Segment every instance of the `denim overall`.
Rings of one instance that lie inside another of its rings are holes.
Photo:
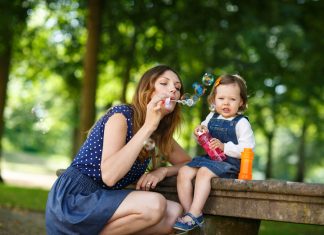
[[[240,159],[236,158],[226,155],[227,158],[223,161],[215,161],[210,159],[207,154],[205,155],[197,156],[190,162],[187,165],[191,167],[196,167],[198,168],[202,167],[206,167],[219,177],[224,178],[237,178],[239,173],[240,167]],[[235,129],[236,125],[241,118],[247,118],[242,115],[238,115],[232,120],[216,119],[220,114],[215,113],[208,123],[208,129],[212,137],[219,139],[222,143],[226,143],[230,141],[234,143],[234,144],[238,144],[238,142]]]

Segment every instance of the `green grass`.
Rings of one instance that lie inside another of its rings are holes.
[[[266,221],[262,221],[259,232],[259,235],[323,235],[324,233],[324,226],[316,225],[297,224],[280,222]]]
[[[32,188],[25,188],[13,186],[2,184],[0,184],[0,206],[3,207],[16,208],[29,210],[34,211],[45,212],[46,201],[47,201],[48,190]]]

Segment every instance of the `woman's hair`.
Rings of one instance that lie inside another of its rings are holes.
[[[156,81],[163,73],[167,71],[171,71],[175,73],[178,77],[181,83],[180,96],[182,96],[183,92],[183,85],[181,81],[180,77],[177,72],[168,66],[164,65],[159,65],[150,69],[144,73],[140,80],[133,98],[132,105],[134,113],[133,124],[133,130],[134,134],[141,128],[145,121],[147,104],[148,104],[155,89],[154,85]],[[158,148],[160,154],[167,158],[172,150],[173,144],[172,142],[173,138],[173,134],[180,123],[181,119],[180,106],[176,105],[173,111],[165,116],[163,118],[160,122],[158,128],[154,132],[151,137],[155,142],[155,144]],[[149,156],[149,152],[143,148],[140,154],[140,159],[144,159]]]
[[[248,99],[247,94],[247,88],[245,80],[240,76],[238,75],[230,75],[226,74],[219,77],[216,81],[207,99],[209,104],[212,105],[214,104],[215,97],[217,92],[216,90],[217,86],[222,84],[223,85],[231,84],[235,83],[239,86],[240,90],[240,96],[243,102],[243,104],[239,107],[238,111],[241,113],[243,113],[247,108],[247,103]]]

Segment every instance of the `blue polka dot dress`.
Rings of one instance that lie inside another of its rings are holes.
[[[150,159],[144,161],[136,160],[128,173],[113,186],[109,187],[102,181],[100,168],[105,125],[110,117],[114,114],[121,113],[127,120],[127,130],[126,143],[129,142],[133,135],[133,131],[132,122],[133,112],[131,107],[127,105],[119,105],[111,108],[107,112],[95,125],[92,129],[87,139],[76,156],[71,165],[55,182],[49,194],[46,209],[46,229],[48,235],[55,234],[98,234],[117,209],[124,199],[132,191],[124,188],[129,185],[137,181],[145,172],[149,163]]]

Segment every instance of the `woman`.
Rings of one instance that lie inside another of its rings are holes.
[[[172,226],[182,212],[182,208],[178,203],[167,200],[159,193],[150,192],[156,185],[166,177],[176,175],[180,167],[191,159],[172,137],[174,132],[180,121],[180,108],[176,102],[172,102],[166,107],[164,102],[167,97],[173,100],[179,99],[183,92],[182,83],[177,73],[169,67],[164,65],[160,65],[147,70],[140,80],[131,105],[119,105],[111,108],[95,124],[82,147],[69,168],[55,182],[49,194],[46,209],[46,226],[48,235],[57,234],[119,234],[168,234],[172,232]],[[162,155],[173,165],[166,167],[157,167],[147,174],[145,172],[150,161]],[[145,148],[144,144],[149,140],[153,140],[158,149]],[[125,187],[136,182],[136,190],[125,189]]]

